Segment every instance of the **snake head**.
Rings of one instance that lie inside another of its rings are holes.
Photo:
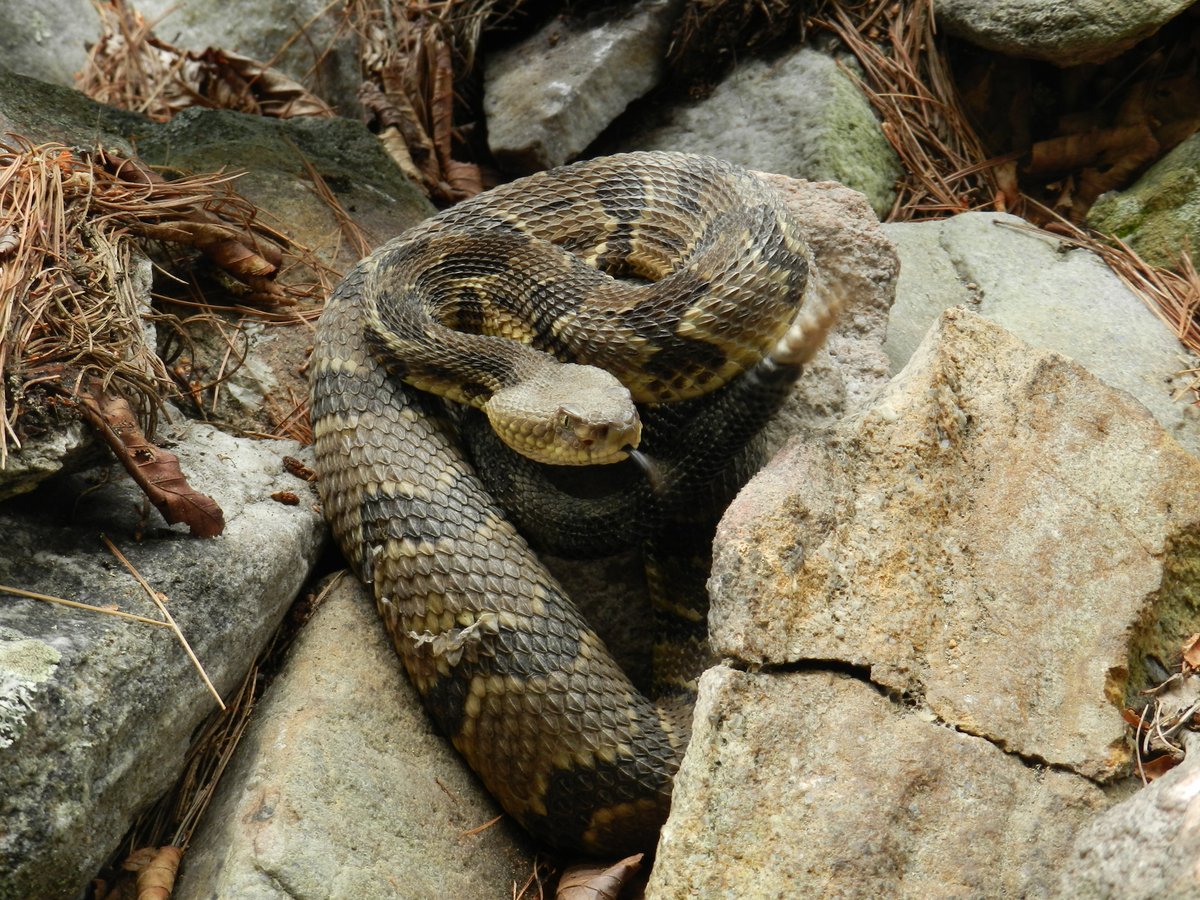
[[[494,431],[511,448],[537,462],[555,465],[593,465],[620,462],[639,445],[641,434],[641,422],[628,390],[611,374],[595,367],[570,364],[556,364],[549,369],[495,392],[484,408]]]

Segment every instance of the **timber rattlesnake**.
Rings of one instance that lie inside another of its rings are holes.
[[[686,726],[637,692],[476,476],[463,452],[444,399],[483,409],[506,441],[542,462],[621,461],[642,435],[658,441],[677,500],[663,505],[665,521],[686,519],[690,496],[708,480],[741,480],[727,464],[782,398],[833,322],[833,304],[811,299],[800,309],[810,269],[805,243],[780,197],[763,180],[726,162],[679,153],[637,153],[592,160],[522,179],[473,198],[407,231],[362,260],[332,294],[318,328],[311,366],[313,420],[322,504],[342,550],[374,593],[385,623],[427,708],[506,810],[536,835],[558,846],[605,854],[651,847],[669,806],[671,781],[686,743]],[[711,422],[731,411],[736,424],[711,437]],[[717,491],[727,500],[737,482]]]

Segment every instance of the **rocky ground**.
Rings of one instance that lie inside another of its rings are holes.
[[[819,272],[851,301],[771,436],[779,452],[728,510],[717,536],[709,630],[723,662],[702,678],[694,732],[646,890],[647,897],[1200,897],[1195,754],[1143,789],[1125,712],[1179,665],[1180,648],[1200,627],[1200,422],[1188,386],[1198,364],[1159,317],[1098,257],[1001,212],[966,212],[929,221],[885,223],[903,166],[838,48],[808,44],[742,60],[703,97],[654,101],[677,0],[644,0],[551,20],[485,60],[482,84],[491,154],[510,176],[600,152],[654,148],[710,153],[780,176],[807,231]],[[497,897],[519,891],[539,863],[533,845],[500,813],[424,716],[360,586],[335,577],[312,616],[288,618],[292,641],[260,699],[184,857],[176,897]],[[161,430],[193,482],[225,509],[225,534],[202,541],[163,521],[84,428],[72,427],[16,452],[0,475],[0,584],[159,618],[145,591],[100,540],[107,536],[168,605],[222,698],[233,697],[299,594],[317,592],[312,580],[334,568],[312,488],[283,463],[305,448],[259,437],[272,396],[302,394],[308,325],[258,325],[247,333],[251,353],[205,424],[180,415]],[[354,41],[323,2],[261,4],[244,17],[202,0],[141,2],[161,36],[184,48],[219,46],[267,59],[307,20],[312,41],[293,43],[278,63],[298,78],[311,74],[316,46],[325,100],[348,117],[280,120],[194,108],[164,124],[95,104],[71,88],[99,24],[90,1],[51,0],[31,15],[22,3],[0,0],[0,131],[77,147],[100,143],[189,171],[246,170],[237,188],[291,236],[343,268],[357,253],[311,178],[315,170],[374,245],[433,211],[357,117]],[[0,898],[76,897],[117,850],[135,819],[176,783],[216,702],[167,628],[0,595]],[[1182,12],[1189,2],[1075,3],[985,4],[948,0],[937,7],[943,29],[996,51],[1073,65],[1111,58]],[[1092,216],[1163,262],[1200,243],[1197,137],[1191,137],[1123,192],[1104,196]],[[629,572],[611,560],[598,571],[554,563],[581,601],[625,607]],[[638,625],[604,624],[604,635],[619,645]]]

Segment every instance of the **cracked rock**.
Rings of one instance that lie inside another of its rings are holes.
[[[838,424],[828,443],[796,441],[750,483],[726,513],[718,532],[712,579],[711,634],[717,654],[754,663],[787,663],[817,658],[870,668],[874,682],[923,699],[933,713],[954,727],[990,738],[1011,751],[1105,781],[1126,773],[1131,758],[1120,708],[1151,681],[1146,668],[1170,665],[1194,627],[1200,552],[1200,463],[1163,431],[1142,406],[1058,354],[1031,349],[1003,329],[968,311],[947,310],[905,368],[867,408]]]
[[[646,898],[839,897],[1041,897],[1057,878],[1057,865],[1084,821],[1107,803],[1102,791],[1087,779],[1061,771],[1034,770],[989,742],[938,724],[929,715],[886,698],[873,686],[847,674],[824,671],[746,673],[719,665],[703,675],[691,743],[676,780],[671,815],[663,831]]]
[[[944,312],[902,373],[825,436],[798,437],[741,492],[719,526],[711,581],[710,633],[717,654],[761,672],[712,672],[702,682],[693,740],[679,778],[650,897],[722,896],[721,885],[736,885],[743,895],[927,896],[941,882],[956,896],[1039,896],[1053,884],[1072,833],[1123,788],[1098,789],[1128,773],[1130,756],[1121,710],[1195,629],[1200,563],[1200,463],[1173,440],[1138,403],[1059,354],[1030,348],[1002,328],[964,309]],[[863,673],[857,681],[819,669]],[[818,669],[780,674],[779,667]]]

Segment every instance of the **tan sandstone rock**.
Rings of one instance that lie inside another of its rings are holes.
[[[646,898],[657,900],[680,898],[921,897],[1038,896],[1057,880],[1056,863],[1069,849],[1073,832],[1105,803],[1103,792],[1085,778],[1060,771],[1034,769],[987,741],[938,724],[930,716],[887,699],[877,688],[849,675],[826,671],[753,674],[718,666],[703,675],[692,743],[677,779],[671,817],[664,829]]]
[[[839,424],[831,442],[795,444],[746,488],[727,513],[718,534],[710,625],[718,653],[756,664],[829,659],[868,668],[873,682],[921,698],[935,715],[956,728],[986,737],[1013,752],[1103,780],[1125,772],[1130,758],[1120,708],[1144,684],[1147,658],[1168,664],[1197,621],[1196,576],[1200,537],[1200,463],[1180,448],[1140,405],[1058,354],[1031,350],[1001,328],[971,313],[953,309],[944,314],[906,368],[865,410]]]
[[[1058,354],[1030,348],[999,326],[960,308],[946,311],[900,375],[823,437],[806,433],[744,488],[719,527],[712,578],[710,628],[718,652],[730,661],[702,679],[693,738],[679,775],[648,893],[649,897],[922,897],[1045,896],[1057,885],[1076,833],[1128,791],[1129,750],[1120,710],[1161,666],[1176,663],[1182,638],[1196,630],[1200,541],[1200,462],[1180,448],[1138,403]]]

